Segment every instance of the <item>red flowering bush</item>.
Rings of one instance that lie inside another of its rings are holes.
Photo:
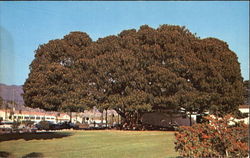
[[[242,122],[235,123],[232,125],[228,124],[231,120],[231,116],[229,114],[223,118],[206,117],[208,123],[196,124],[190,127],[180,127],[179,131],[175,134],[176,140],[175,145],[175,149],[179,152],[181,156],[188,157],[247,157],[249,152],[248,147],[248,136],[249,138],[248,126]]]

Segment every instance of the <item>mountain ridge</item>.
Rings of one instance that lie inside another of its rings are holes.
[[[1,83],[0,84],[0,95],[3,99],[5,101],[9,101],[13,102],[13,100],[16,104],[23,105],[24,105],[24,101],[22,96],[23,92],[23,90],[22,86],[14,85],[8,85]]]

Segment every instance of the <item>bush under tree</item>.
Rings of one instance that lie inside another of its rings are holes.
[[[40,121],[39,124],[39,125],[38,129],[45,130],[50,130],[50,122],[48,121],[42,120],[44,121]]]
[[[207,121],[206,123],[196,124],[190,127],[180,127],[179,131],[175,134],[176,140],[175,145],[175,149],[179,152],[181,156],[186,157],[247,157],[249,153],[248,143],[249,135],[249,129],[248,125],[247,125],[242,122],[233,122],[232,116],[228,115],[223,118],[206,117]]]

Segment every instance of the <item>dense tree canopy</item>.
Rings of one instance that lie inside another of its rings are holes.
[[[53,40],[46,44],[40,46],[36,52],[35,58],[30,67],[30,74],[24,85],[24,98],[26,106],[35,107],[39,107],[48,110],[77,110],[89,107],[97,106],[100,110],[107,109],[115,109],[126,120],[137,117],[144,112],[149,111],[166,110],[171,109],[176,111],[181,110],[191,113],[203,113],[205,110],[218,115],[223,115],[237,111],[238,105],[242,103],[243,99],[243,83],[240,71],[240,67],[235,53],[231,51],[226,43],[220,40],[213,38],[200,39],[190,32],[184,27],[169,25],[163,25],[156,29],[144,25],[138,30],[132,29],[123,31],[116,36],[109,36],[92,41],[86,33],[77,32],[73,32],[59,40]]]
[[[249,80],[245,80],[243,84],[244,84],[244,96],[245,104],[246,104],[250,105],[250,101],[249,97],[250,93],[250,87]]]
[[[86,105],[84,100],[85,98],[85,90],[81,85],[79,78],[76,62],[80,56],[79,51],[83,49],[89,45],[91,41],[87,34],[79,32],[72,32],[61,40],[53,40],[48,43],[41,46],[37,49],[34,59],[30,66],[30,74],[23,87],[24,91],[24,99],[26,105],[34,108],[38,107],[47,110],[57,110],[76,111],[82,109]]]

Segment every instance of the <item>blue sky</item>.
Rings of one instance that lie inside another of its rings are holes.
[[[233,50],[237,55],[241,64],[241,72],[245,80],[249,79],[249,2],[234,2],[230,1],[226,2],[211,1],[205,2],[191,1],[149,2],[145,1],[115,2],[92,2],[88,1],[84,2],[76,1],[52,2],[6,2],[0,1],[0,83],[22,85],[28,76],[30,64],[34,58],[34,52],[40,44],[46,43],[50,40],[60,38],[72,31],[78,31],[87,32],[93,40],[109,35],[115,35],[125,29],[129,29],[133,28],[138,29],[141,25],[146,24],[155,28],[162,24],[169,24],[186,26],[191,32],[195,33],[202,38],[211,37],[218,38],[228,43],[231,50]]]

